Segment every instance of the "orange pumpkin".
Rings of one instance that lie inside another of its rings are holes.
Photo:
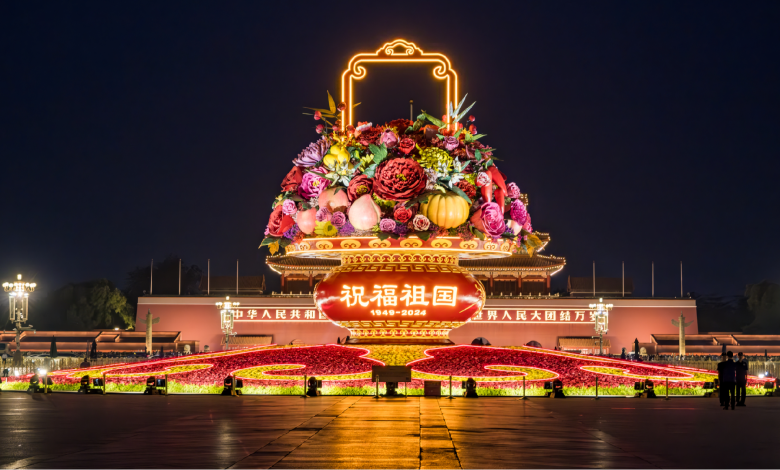
[[[456,227],[464,223],[468,219],[470,206],[465,199],[453,192],[447,192],[443,194],[436,194],[429,197],[426,203],[421,204],[420,209],[420,213],[427,217],[433,223],[442,228],[451,228]]]

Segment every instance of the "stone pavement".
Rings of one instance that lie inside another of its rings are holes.
[[[518,400],[513,398],[446,399],[422,398],[319,397],[315,398],[256,396],[233,397],[185,395],[162,396],[53,394],[47,396],[5,391],[0,394],[0,466],[7,468],[557,468],[601,467],[618,468],[775,468],[780,400],[772,398],[749,398],[747,407],[724,412],[713,399],[675,398],[669,401],[619,398],[607,398],[596,401],[584,398]]]

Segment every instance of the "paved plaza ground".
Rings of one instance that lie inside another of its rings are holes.
[[[0,465],[6,468],[481,468],[615,467],[624,468],[776,468],[780,398],[749,398],[747,407],[724,412],[714,399],[694,398],[655,399],[604,398],[597,401],[585,398],[547,399],[482,398],[468,399],[337,397],[310,398],[271,396],[232,397],[183,395],[162,396],[53,394],[48,396],[6,391],[0,394],[0,431],[3,437]]]

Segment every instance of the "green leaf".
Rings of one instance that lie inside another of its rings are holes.
[[[374,156],[373,161],[377,164],[381,163],[385,159],[387,158],[387,149],[384,143],[379,146],[374,145],[376,144],[370,144],[369,147],[370,150]]]
[[[439,191],[430,191],[424,193],[413,199],[412,199],[405,204],[405,207],[408,208],[412,207],[415,203],[426,203],[431,195],[436,194],[441,192]]]
[[[459,138],[460,134],[462,133],[463,129],[461,128],[462,129],[458,129],[454,135],[455,138]]]
[[[361,104],[361,102],[357,102],[359,103],[353,104],[352,108],[354,109],[356,107]]]
[[[483,232],[482,232],[478,229],[476,227],[472,226],[471,229],[472,233],[478,238],[484,241],[485,239]]]
[[[279,240],[279,244],[280,248],[281,249],[287,246],[292,242],[290,239],[283,237],[282,236]]]
[[[445,123],[439,119],[432,116],[428,114],[423,111],[423,115],[432,123],[438,127],[441,128],[446,127],[446,123]]]
[[[321,113],[325,113],[329,114],[333,113],[330,110],[326,109],[318,108],[304,107],[304,109],[310,109],[308,110],[318,111]]]
[[[261,247],[269,245],[272,243],[277,243],[280,239],[280,237],[276,237],[268,236],[262,242],[260,246]]]
[[[377,165],[376,163],[373,163],[367,167],[366,168],[363,172],[364,175],[370,178],[374,177]]]
[[[329,106],[330,110],[329,112],[334,113],[338,110],[337,109],[334,100],[329,92],[330,91],[327,91],[328,97]]]
[[[451,115],[453,115],[459,112],[465,101],[468,94],[465,94],[458,105],[456,109]]]
[[[378,236],[376,237],[383,241],[383,240],[387,240],[385,239],[390,238],[391,234],[386,232],[379,231],[376,235]]]
[[[338,186],[335,191],[334,195],[339,193],[341,191],[345,191],[348,189],[342,186]]]
[[[476,101],[473,103],[461,113],[456,116],[454,120],[454,122],[457,122],[461,120],[476,103]]]
[[[485,163],[484,166],[486,169],[494,165],[493,161],[492,159],[488,159]]]
[[[430,237],[432,233],[431,231],[422,231],[418,232],[415,232],[415,236],[416,235],[421,239],[425,241],[427,241]]]
[[[469,205],[473,204],[472,203],[472,202],[468,196],[457,186],[453,184],[451,188],[453,192],[454,192],[465,200],[466,200]]]
[[[325,178],[327,177],[327,174],[324,174],[310,169],[306,169],[303,171],[310,173],[312,173],[318,176]]]
[[[437,134],[437,136],[440,140],[444,140],[445,138],[445,136],[440,134]]]
[[[481,138],[482,137],[486,136],[486,134],[478,134],[476,135],[472,135],[471,140],[471,141],[475,141]]]

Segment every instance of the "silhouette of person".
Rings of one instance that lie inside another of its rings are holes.
[[[721,399],[724,410],[728,410],[729,401],[733,411],[735,408],[736,375],[737,371],[736,363],[732,361],[733,353],[729,350],[726,355],[726,359],[718,364],[718,374],[720,383]]]
[[[738,352],[738,359],[736,363],[736,396],[737,406],[745,406],[747,378],[748,372],[748,363],[742,352]]]

